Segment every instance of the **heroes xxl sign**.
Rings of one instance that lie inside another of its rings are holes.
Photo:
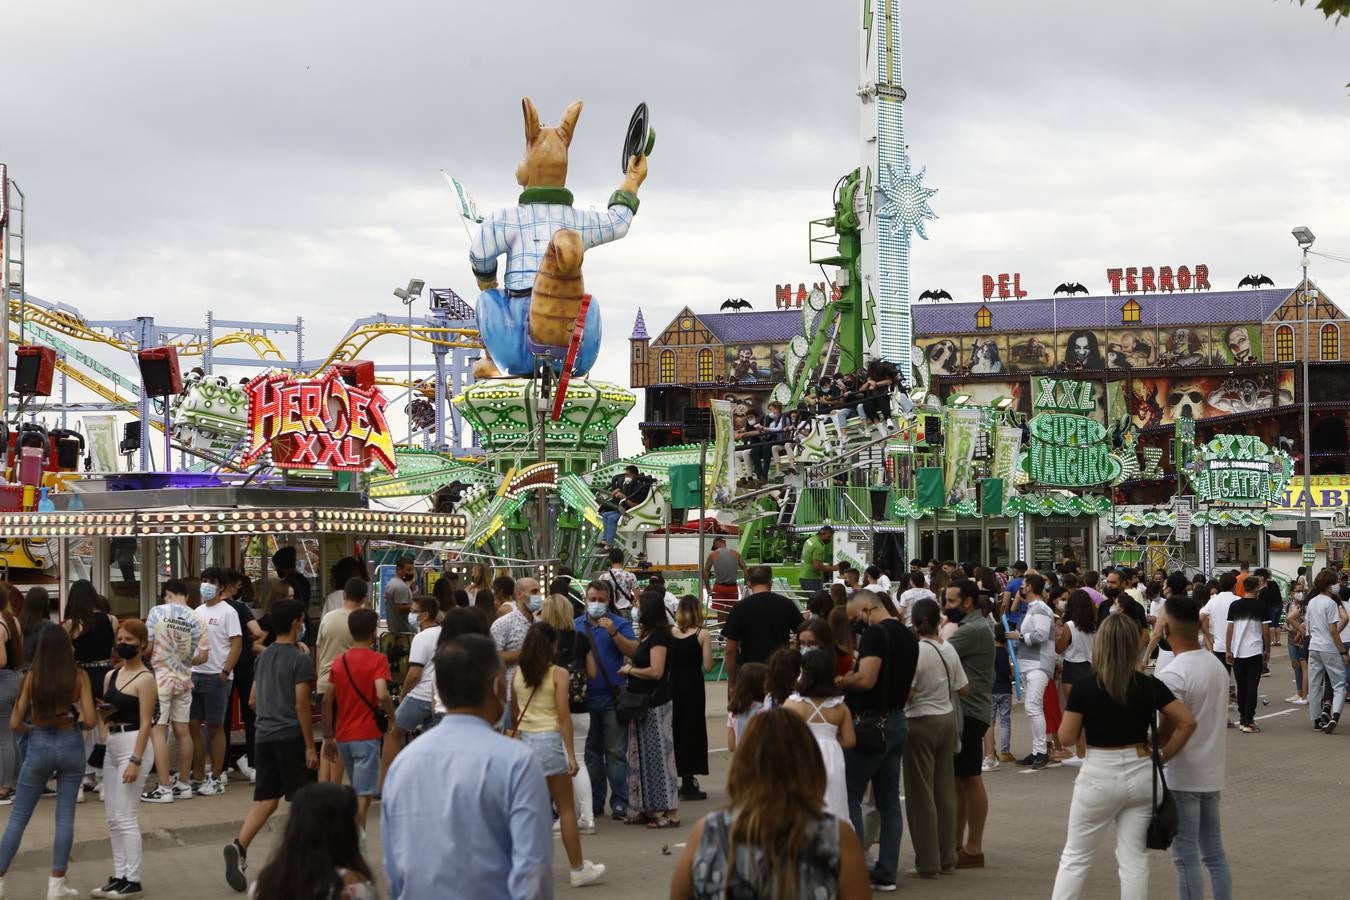
[[[387,400],[377,387],[363,388],[347,384],[338,370],[334,368],[317,380],[298,380],[288,374],[272,372],[256,377],[244,388],[249,397],[248,442],[242,464],[249,465],[270,448],[274,465],[279,468],[366,471],[377,463],[391,473],[396,471],[392,434],[385,413]]]

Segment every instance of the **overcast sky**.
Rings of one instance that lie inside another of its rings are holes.
[[[307,357],[329,348],[354,317],[403,311],[390,290],[415,276],[474,298],[465,234],[438,169],[458,175],[485,209],[515,203],[514,171],[523,147],[520,97],[531,96],[550,125],[573,99],[587,102],[571,151],[570,185],[580,207],[602,205],[618,183],[622,134],[636,102],[649,102],[658,141],[631,235],[587,256],[586,285],[604,306],[606,350],[594,374],[627,384],[626,340],[639,305],[654,335],[683,304],[707,312],[731,296],[771,309],[774,283],[816,278],[806,258],[806,220],[829,214],[834,181],[857,165],[858,0],[688,0],[675,4],[463,0],[186,3],[11,0],[4,5],[6,96],[0,111],[0,156],[29,197],[29,292],[76,306],[90,319],[152,314],[165,323],[202,325],[205,313],[259,320],[307,319]],[[1322,249],[1350,256],[1350,30],[1284,0],[1139,0],[1126,4],[914,0],[902,4],[907,141],[916,165],[926,165],[939,219],[913,253],[912,292],[943,286],[959,299],[978,297],[981,274],[1017,271],[1034,297],[1069,279],[1103,291],[1106,267],[1208,263],[1216,289],[1261,272],[1288,286],[1299,276],[1291,226],[1308,224]],[[1315,259],[1313,277],[1344,307],[1350,306],[1350,265]],[[371,355],[398,362],[405,345],[390,338]],[[637,450],[636,411],[622,430],[625,451]]]

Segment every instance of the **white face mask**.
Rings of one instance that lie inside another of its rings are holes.
[[[207,582],[203,582],[199,588],[201,600],[206,603],[210,603],[217,596],[218,590],[217,585]]]
[[[588,616],[593,620],[597,620],[605,616],[607,609],[607,604],[600,602],[589,602],[586,607]]]

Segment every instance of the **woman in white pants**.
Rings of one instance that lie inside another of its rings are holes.
[[[1164,763],[1180,752],[1197,726],[1189,709],[1153,676],[1139,672],[1140,632],[1134,620],[1118,613],[1110,615],[1096,630],[1093,645],[1094,675],[1072,686],[1058,734],[1062,746],[1074,746],[1083,732],[1086,736],[1086,758],[1074,786],[1066,840],[1054,886],[1053,900],[1068,900],[1082,896],[1087,874],[1106,827],[1116,825],[1116,855],[1122,900],[1147,900],[1149,860],[1145,839],[1152,803],[1152,764],[1148,734],[1156,710],[1171,727],[1171,736],[1160,752]]]
[[[539,617],[558,631],[558,647],[554,663],[567,670],[569,677],[569,708],[572,723],[574,751],[578,759],[583,759],[586,739],[589,730],[590,714],[584,698],[585,685],[596,675],[595,662],[590,642],[586,634],[576,630],[572,615],[573,609],[568,598],[560,593],[552,593],[546,598]],[[586,834],[594,833],[595,825],[591,780],[586,765],[581,765],[572,779],[574,805],[579,831]],[[555,820],[555,829],[560,827]],[[580,690],[580,696],[574,696]]]
[[[103,794],[113,856],[114,872],[107,885],[90,893],[95,898],[126,898],[143,896],[140,878],[142,840],[138,817],[141,791],[147,774],[153,770],[153,751],[150,741],[157,697],[156,679],[142,660],[149,644],[145,624],[136,618],[118,624],[114,653],[120,664],[106,675],[102,710],[106,735],[106,750],[103,769]]]

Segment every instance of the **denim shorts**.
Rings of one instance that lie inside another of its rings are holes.
[[[397,708],[395,714],[395,724],[404,731],[411,733],[429,721],[434,711],[432,702],[428,700],[421,700],[410,696],[404,698]]]
[[[532,732],[522,731],[519,738],[532,750],[546,777],[567,773],[569,768],[566,754],[560,733],[555,731],[547,732]]]
[[[378,738],[336,743],[344,765],[348,772],[353,789],[358,796],[373,796],[378,793],[378,786],[381,761],[381,743]]]
[[[218,674],[193,673],[192,678],[193,685],[190,712],[190,720],[219,725],[228,723],[232,681],[221,682]]]
[[[1288,645],[1288,657],[1292,663],[1300,663],[1308,660],[1308,651],[1297,642],[1291,641]]]

